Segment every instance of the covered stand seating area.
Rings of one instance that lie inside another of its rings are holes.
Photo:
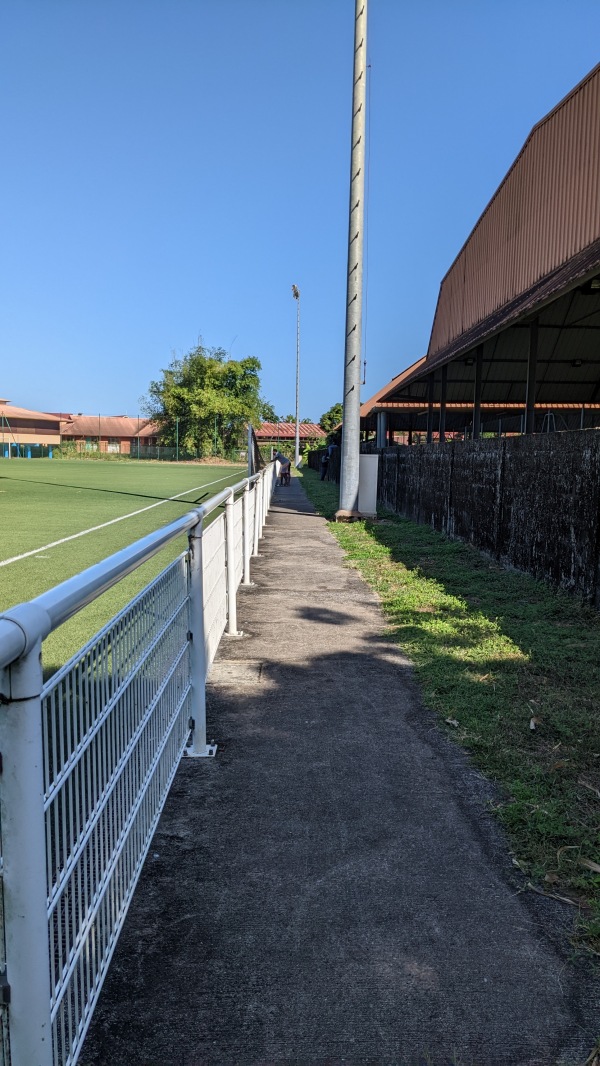
[[[361,427],[379,448],[395,443],[443,442],[451,435],[478,439],[483,434],[535,433],[600,427],[600,64],[532,129],[525,145],[441,283],[427,355],[388,383],[361,407]]]

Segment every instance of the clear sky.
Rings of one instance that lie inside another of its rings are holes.
[[[295,409],[296,310],[291,284],[301,289],[301,417],[316,420],[342,395],[354,0],[4,0],[0,12],[0,88],[3,158],[0,170],[0,397],[33,409],[137,415],[140,398],[171,360],[201,343],[225,348],[235,359],[254,354],[262,361],[262,392],[282,417]],[[365,312],[366,398],[426,351],[441,279],[535,124],[599,61],[600,0],[369,0],[370,107],[367,283]]]

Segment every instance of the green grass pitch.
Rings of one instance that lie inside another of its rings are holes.
[[[180,516],[246,475],[245,466],[68,460],[28,459],[0,459],[0,563],[32,551],[29,556],[0,566],[0,611],[32,598]],[[50,673],[63,663],[177,555],[187,544],[182,536],[48,637],[43,650],[45,673]],[[132,516],[54,547],[47,545],[126,515]],[[177,500],[168,499],[181,493],[186,493]]]

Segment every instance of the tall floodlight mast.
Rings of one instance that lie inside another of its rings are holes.
[[[294,298],[297,302],[297,325],[296,348],[296,396],[295,419],[295,454],[294,465],[298,469],[300,459],[299,438],[299,380],[300,358],[300,289],[294,284],[292,287],[292,293]]]
[[[347,290],[343,408],[343,423],[341,457],[339,512],[358,512],[360,433],[360,410],[363,254],[365,169],[367,52],[367,0],[355,0],[354,71],[352,118]]]

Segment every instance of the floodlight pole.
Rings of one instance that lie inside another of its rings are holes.
[[[296,397],[295,420],[295,457],[294,464],[296,468],[299,466],[300,457],[299,440],[299,377],[300,355],[300,290],[296,285],[292,285],[292,293],[294,298],[297,302],[297,326],[296,349]]]
[[[346,322],[343,403],[343,421],[340,476],[340,511],[358,513],[360,434],[360,408],[363,256],[366,119],[367,41],[367,0],[356,0],[355,13],[353,101],[352,110],[351,159]]]

